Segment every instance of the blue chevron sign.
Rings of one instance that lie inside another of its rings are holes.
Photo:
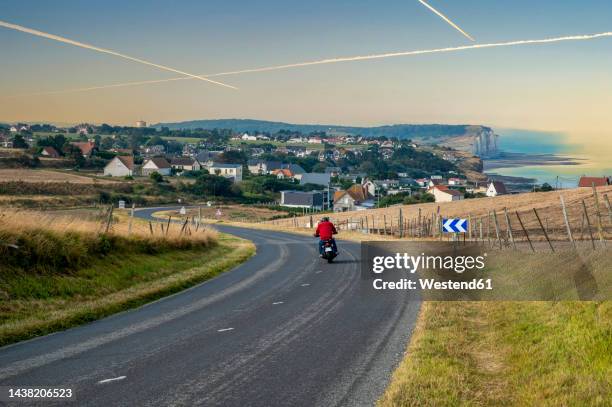
[[[443,219],[442,228],[443,232],[448,233],[463,233],[467,232],[468,226],[468,219],[452,218],[449,219]]]

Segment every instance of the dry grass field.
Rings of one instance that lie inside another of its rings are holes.
[[[411,222],[418,223],[419,216],[424,223],[438,217],[447,218],[471,218],[474,237],[479,234],[479,223],[483,224],[483,235],[488,229],[491,237],[494,233],[493,210],[497,215],[501,233],[505,235],[507,231],[504,209],[508,210],[512,231],[519,240],[523,235],[516,212],[518,212],[521,219],[530,236],[537,240],[544,238],[543,233],[532,209],[536,209],[541,221],[552,239],[567,239],[566,230],[560,200],[560,194],[564,198],[571,227],[575,238],[580,239],[590,238],[582,204],[584,200],[594,239],[598,239],[597,223],[600,218],[605,238],[610,238],[612,234],[612,213],[608,203],[612,200],[612,186],[597,188],[599,203],[599,218],[597,214],[595,199],[591,188],[580,188],[549,192],[527,193],[486,198],[470,199],[445,203],[430,203],[411,205],[402,205],[365,211],[358,211],[330,214],[331,220],[338,224],[350,223],[355,227],[367,224],[371,229],[383,229],[385,224],[389,232],[397,234],[400,208],[405,225]],[[302,227],[308,224],[310,217],[301,217],[275,220],[266,222],[278,227],[289,228]],[[312,216],[316,220],[321,216],[316,214]]]
[[[100,179],[71,173],[48,170],[22,169],[0,169],[0,182],[18,181],[38,183],[43,182],[66,182],[79,184],[114,183],[118,181],[110,179]]]

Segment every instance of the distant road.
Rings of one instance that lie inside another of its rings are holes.
[[[384,391],[393,370],[401,359],[417,316],[420,303],[410,300],[405,292],[376,294],[365,288],[360,275],[359,244],[351,242],[339,242],[341,254],[336,263],[328,264],[317,258],[315,238],[276,232],[217,226],[218,230],[251,240],[257,245],[257,254],[240,266],[198,286],[139,308],[79,327],[0,349],[0,386],[15,385],[73,387],[79,405],[104,406],[182,405],[223,406],[371,406]],[[137,210],[137,216],[148,219],[156,209]]]

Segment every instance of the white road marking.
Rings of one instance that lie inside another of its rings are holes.
[[[126,379],[126,376],[118,376],[120,377],[111,378],[102,380],[97,383],[101,384],[107,383],[109,382],[118,381]]]
[[[224,332],[234,330],[234,328],[227,328],[223,329],[220,329],[216,332]]]
[[[271,305],[279,305],[285,303],[281,301],[279,302],[275,302]]]
[[[322,270],[319,270],[314,273],[316,274],[322,273]]]
[[[300,286],[305,287],[310,286],[310,284],[306,283],[307,284],[303,284]]]

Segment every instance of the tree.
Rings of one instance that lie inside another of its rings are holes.
[[[202,174],[197,178],[195,183],[188,188],[192,191],[191,192],[198,195],[207,196],[213,195],[216,196],[229,196],[233,195],[231,188],[233,183],[228,179],[221,176],[210,174]]]
[[[84,165],[86,161],[84,157],[83,156],[82,151],[77,147],[69,143],[64,145],[63,151],[65,156],[72,159],[74,161],[74,165],[78,167],[80,167]]]
[[[13,147],[14,148],[19,148],[24,149],[29,147],[29,146],[22,135],[18,134],[14,136],[12,141]]]
[[[61,153],[64,149],[64,147],[67,142],[66,138],[63,134],[59,134],[54,136],[49,136],[43,139],[39,139],[36,144],[40,147],[48,146],[52,147],[57,151]]]

